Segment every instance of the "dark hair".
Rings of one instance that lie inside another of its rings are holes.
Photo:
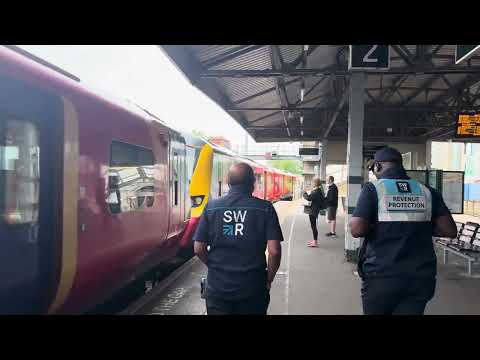
[[[254,184],[256,179],[253,171],[252,167],[245,163],[236,163],[230,167],[228,174],[228,184],[231,185],[242,185],[240,184],[250,185],[250,186]]]
[[[334,182],[334,177],[333,176],[329,176],[329,180],[332,182]]]

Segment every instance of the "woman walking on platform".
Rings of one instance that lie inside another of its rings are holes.
[[[304,199],[311,202],[309,217],[313,235],[314,240],[309,242],[308,245],[310,247],[318,247],[318,240],[317,220],[320,210],[325,209],[325,197],[321,182],[319,178],[314,178],[312,182],[313,186],[312,191],[308,195],[305,191],[303,194]]]

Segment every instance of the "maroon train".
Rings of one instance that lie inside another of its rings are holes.
[[[81,85],[78,79],[16,48],[0,47],[0,313],[83,313],[109,298],[117,291],[178,253],[182,237],[184,242],[192,208],[197,205],[189,192],[189,183],[205,142],[174,130],[154,116],[133,104],[114,101],[98,95]],[[273,201],[294,196],[299,177],[257,165],[255,169],[263,188],[255,194]],[[212,182],[216,186],[210,197],[220,196],[227,191],[225,165]],[[230,163],[241,158],[213,146],[215,155]],[[189,236],[194,229],[190,225]]]

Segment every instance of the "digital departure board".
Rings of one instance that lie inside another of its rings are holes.
[[[299,155],[319,155],[319,148],[299,148]]]
[[[460,137],[464,138],[465,137],[480,138],[480,113],[475,114],[459,114],[458,116],[456,128],[456,134],[455,132],[456,137]]]

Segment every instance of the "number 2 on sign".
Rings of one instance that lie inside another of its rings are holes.
[[[368,51],[366,55],[364,56],[363,61],[367,63],[370,62],[378,62],[378,58],[370,58],[370,57],[375,50],[377,49],[378,45],[372,45],[372,48]]]

